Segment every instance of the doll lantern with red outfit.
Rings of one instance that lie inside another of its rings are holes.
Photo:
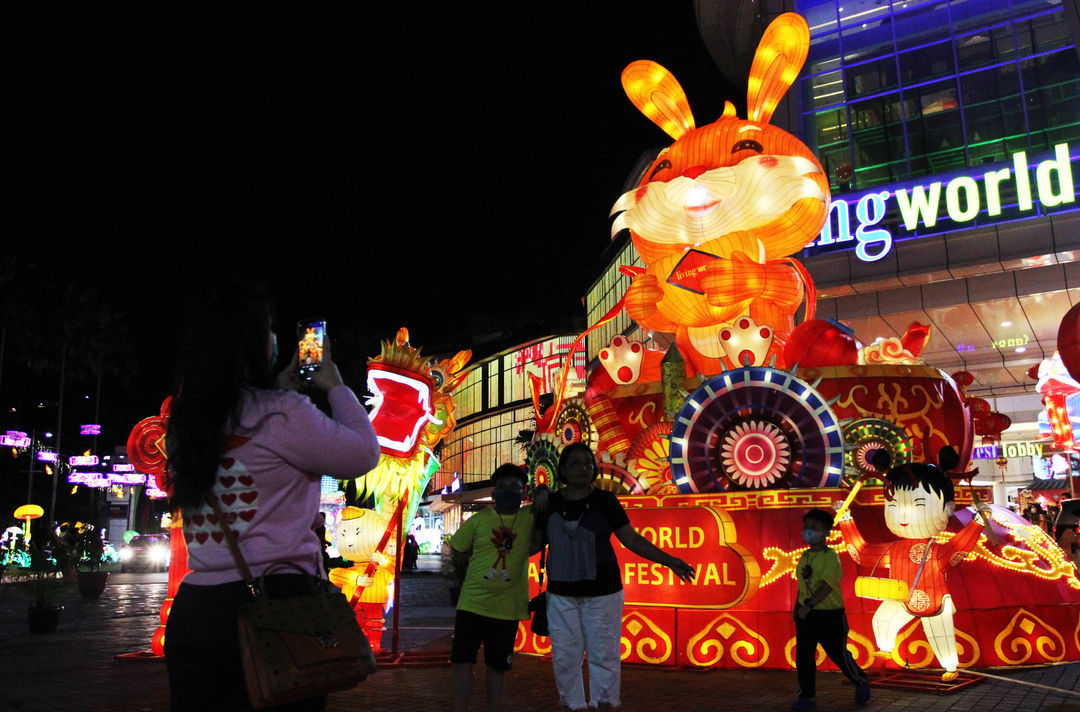
[[[900,539],[891,542],[871,543],[863,538],[850,514],[843,515],[838,523],[849,554],[862,571],[870,569],[870,575],[857,577],[855,592],[859,597],[882,600],[873,616],[872,623],[878,651],[891,655],[898,633],[913,619],[919,619],[932,651],[945,672],[944,680],[954,679],[959,664],[953,617],[956,610],[946,584],[946,573],[962,562],[978,541],[985,520],[977,516],[946,542],[940,544],[934,537],[944,532],[955,509],[953,483],[947,473],[960,463],[952,447],[943,447],[939,453],[939,466],[923,463],[905,463],[891,468],[888,451],[878,450],[873,456],[873,464],[881,471],[887,470],[884,489],[886,527]],[[976,506],[986,517],[987,506],[981,503]]]

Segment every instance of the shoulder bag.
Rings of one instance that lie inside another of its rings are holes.
[[[238,632],[247,691],[253,707],[258,709],[350,689],[376,670],[374,654],[345,596],[291,562],[272,564],[256,581],[245,561],[215,497],[211,494],[206,499],[216,514],[232,555],[252,595],[252,600],[243,606],[238,613]],[[310,592],[300,596],[271,599],[266,591],[265,578],[270,571],[281,568],[292,568],[309,578]]]

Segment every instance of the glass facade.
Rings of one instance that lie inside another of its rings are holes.
[[[631,266],[642,267],[643,265],[631,241],[627,238],[625,243],[613,261],[609,263],[600,277],[588,290],[585,300],[587,323],[591,326],[595,324],[613,308],[625,294],[631,282],[631,278],[618,270],[623,266]],[[624,309],[614,318],[586,336],[586,352],[590,355],[594,355],[603,347],[609,344],[616,334],[633,335],[639,328],[629,317]]]
[[[1051,151],[1055,144],[1080,140],[1080,64],[1063,5],[1048,0],[852,0],[805,0],[795,5],[811,26],[811,48],[799,85],[803,134],[827,171],[834,194],[1005,161],[1017,150],[1033,155]]]
[[[561,375],[563,364],[576,335],[566,335],[539,340],[477,362],[454,394],[457,411],[457,426],[448,436],[440,453],[441,467],[434,479],[434,486],[439,489],[449,484],[457,476],[464,484],[486,480],[498,465],[506,463],[524,463],[525,454],[515,441],[520,430],[532,430],[535,424],[531,399],[530,374],[540,378],[540,393],[553,393]],[[573,372],[568,376],[568,384],[583,383],[585,378],[586,356],[583,349],[579,349],[572,361]]]

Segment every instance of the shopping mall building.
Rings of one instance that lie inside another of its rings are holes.
[[[1041,400],[1027,371],[1054,354],[1060,318],[1080,297],[1080,224],[1073,165],[1080,155],[1080,17],[1075,0],[844,0],[745,3],[738,13],[724,0],[697,0],[699,27],[704,43],[734,86],[743,86],[757,39],[769,21],[785,10],[801,13],[810,25],[811,47],[802,73],[771,121],[801,138],[816,153],[829,178],[833,199],[828,224],[800,257],[817,286],[817,316],[849,324],[861,342],[902,335],[913,321],[932,326],[924,361],[946,372],[969,371],[975,378],[967,393],[981,397],[1013,421],[1003,441],[1026,443],[1037,439]],[[477,363],[458,393],[459,426],[446,442],[436,486],[453,487],[483,480],[502,461],[524,462],[517,435],[534,427],[527,373],[536,373],[548,389],[574,334],[542,339]],[[584,296],[590,326],[618,302],[630,282],[618,267],[642,264],[624,230],[608,252],[613,258]],[[995,500],[1002,505],[1046,468],[1029,447],[1013,448],[1004,469],[992,459],[975,460],[983,484],[995,484]],[[580,379],[600,349],[619,333],[667,347],[663,334],[643,334],[624,313],[591,333],[571,375]],[[643,171],[661,146],[640,162]],[[639,174],[628,176],[627,187],[639,183]],[[701,125],[717,117],[698,117]]]

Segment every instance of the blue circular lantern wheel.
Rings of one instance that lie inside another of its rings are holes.
[[[794,487],[838,486],[842,478],[844,463],[844,443],[840,427],[828,403],[812,385],[786,371],[764,367],[747,367],[724,372],[701,385],[688,399],[676,417],[671,436],[670,457],[674,484],[684,493]]]

